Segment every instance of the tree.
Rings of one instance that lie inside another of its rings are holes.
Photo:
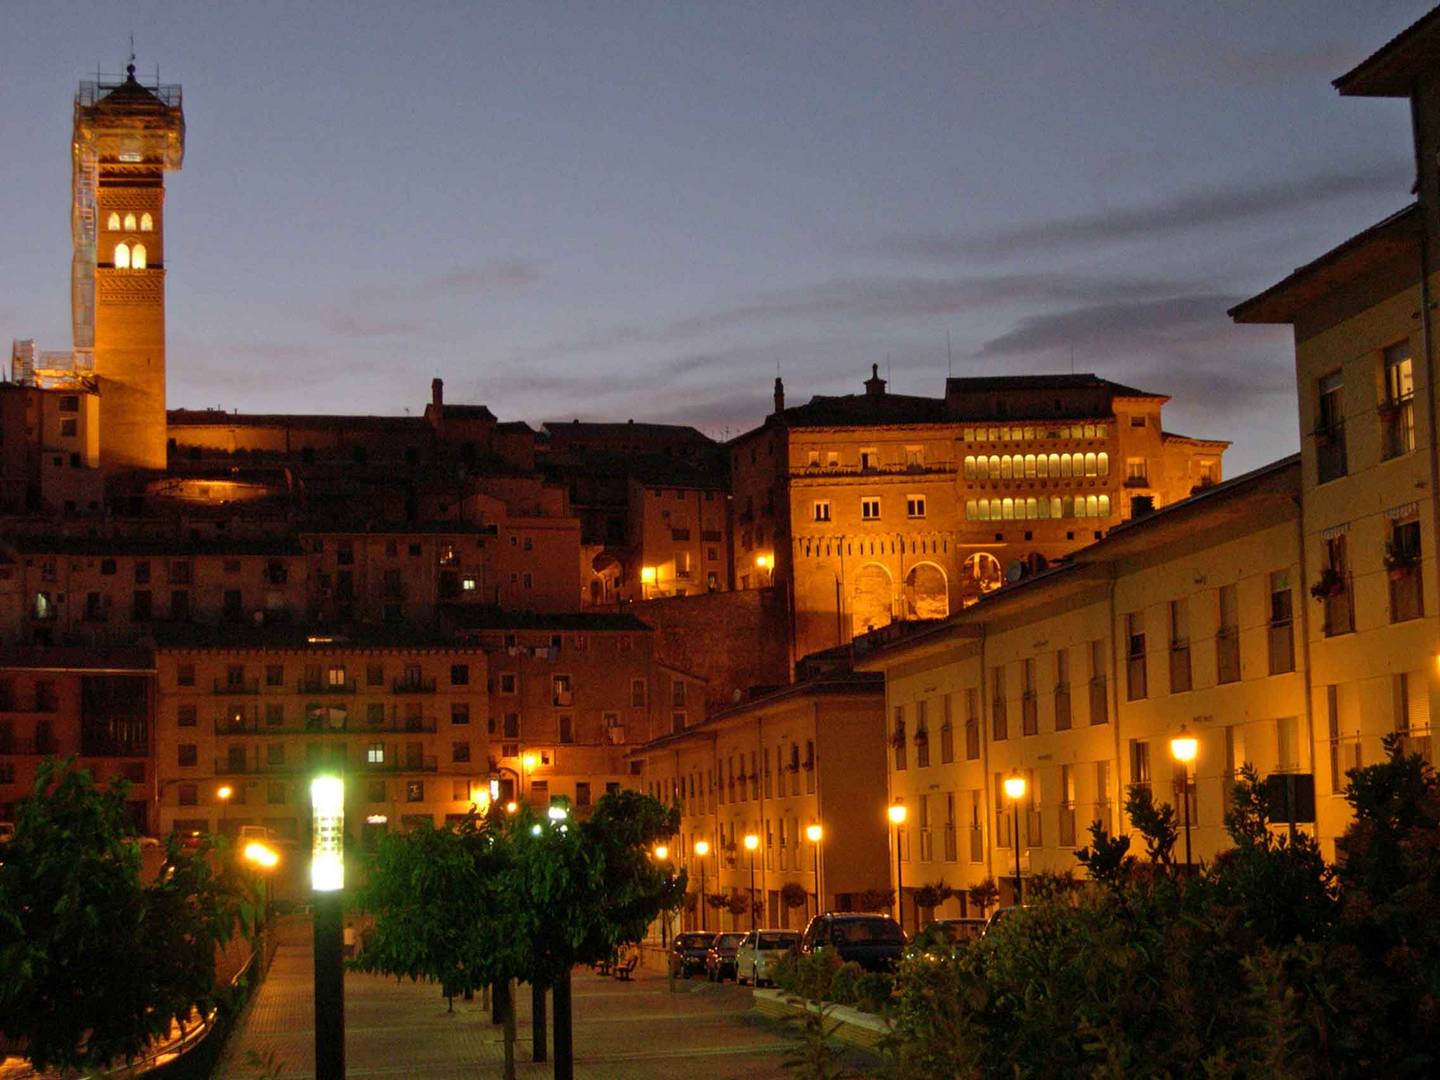
[[[131,1060],[176,1023],[188,1023],[196,1011],[207,1012],[222,1000],[215,978],[216,950],[240,927],[251,931],[258,915],[256,883],[235,867],[225,847],[186,852],[172,839],[157,881],[142,886],[140,851],[124,799],[129,786],[119,779],[102,788],[70,759],[42,761],[32,793],[20,803],[15,837],[6,847],[0,869],[0,1030],[23,1043],[36,1069],[103,1068],[120,1059]]]
[[[954,894],[953,890],[942,881],[921,886],[914,891],[914,901],[917,908],[931,911],[942,904]]]
[[[1145,841],[1148,855],[1152,862],[1167,867],[1173,866],[1173,850],[1179,835],[1179,825],[1174,807],[1167,803],[1156,804],[1149,786],[1133,785],[1127,791],[1125,811]]]
[[[967,890],[967,894],[971,903],[978,909],[982,917],[988,909],[998,902],[999,890],[993,878],[988,877]]]
[[[1130,877],[1136,858],[1129,854],[1131,843],[1129,835],[1110,836],[1103,823],[1097,820],[1090,824],[1091,846],[1076,850],[1076,858],[1087,870],[1091,878],[1112,888],[1118,888]]]

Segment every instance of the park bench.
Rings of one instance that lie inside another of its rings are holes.
[[[628,959],[615,965],[614,972],[616,977],[621,981],[630,981],[634,970],[638,964],[639,956],[633,956]]]

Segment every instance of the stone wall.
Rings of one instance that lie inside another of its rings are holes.
[[[758,685],[787,684],[790,680],[790,662],[786,641],[784,597],[778,588],[659,599],[633,604],[631,612],[655,629],[655,657],[660,661],[706,678],[707,708],[712,711],[733,704],[734,692]]]

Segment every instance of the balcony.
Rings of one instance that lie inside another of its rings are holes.
[[[1108,690],[1106,681],[1103,677],[1090,680],[1089,689],[1090,725],[1097,725],[1106,723],[1108,719]]]
[[[1217,682],[1223,684],[1238,682],[1241,676],[1240,647],[1238,626],[1221,626],[1216,638],[1217,662]]]
[[[1056,686],[1054,694],[1055,730],[1059,731],[1068,730],[1072,727],[1072,707],[1070,691],[1068,684]]]
[[[1127,475],[1123,482],[1123,487],[1127,489],[1142,489],[1150,487],[1147,473],[1139,475]]]
[[[57,755],[59,751],[58,741],[52,736],[42,736],[33,739],[9,738],[0,744],[0,754],[7,754],[15,756],[42,756]]]
[[[1038,705],[1036,695],[1033,690],[1025,690],[1022,697],[1022,735],[1034,735],[1038,733]]]
[[[381,763],[361,763],[356,771],[367,773],[395,773],[436,772],[438,768],[437,758],[432,755],[406,755]]]
[[[1267,628],[1268,640],[1269,674],[1273,675],[1293,672],[1295,668],[1295,659],[1293,625],[1291,621],[1271,622]]]
[[[1169,655],[1170,694],[1188,692],[1192,687],[1190,648],[1188,642],[1178,640],[1172,643]]]
[[[1346,476],[1348,471],[1346,452],[1346,442],[1343,423],[1336,422],[1331,424],[1322,426],[1313,433],[1317,464],[1317,481],[1322,484]]]
[[[947,824],[944,829],[944,860],[948,862],[956,862],[958,858],[958,849],[956,827],[952,824]]]
[[[984,859],[984,842],[983,831],[981,827],[975,826],[967,830],[969,834],[969,861],[973,863],[982,863]]]
[[[296,685],[296,692],[303,694],[355,694],[357,689],[357,680],[351,679],[338,682],[334,682],[323,679],[300,679]]]
[[[403,677],[392,681],[393,692],[397,694],[436,693],[436,678]]]
[[[254,695],[260,693],[260,679],[242,679],[237,680],[223,679],[215,679],[213,693],[216,695]]]
[[[438,729],[435,717],[390,718],[381,723],[371,723],[361,720],[349,720],[340,727],[328,726],[317,721],[276,725],[267,724],[254,716],[243,719],[218,718],[214,722],[214,734],[226,736],[327,735],[362,735],[416,733],[435,733]]]
[[[1073,804],[1061,806],[1059,812],[1059,847],[1076,847],[1076,812]]]

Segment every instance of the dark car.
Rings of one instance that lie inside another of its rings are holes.
[[[677,934],[672,943],[670,953],[670,963],[675,974],[680,977],[687,977],[693,973],[703,975],[706,971],[706,957],[708,949],[715,936],[710,933],[692,933]]]
[[[722,982],[727,976],[733,980],[736,976],[736,963],[738,948],[746,934],[738,932],[729,932],[715,935],[707,951],[705,965],[707,977],[712,981]]]
[[[902,958],[907,942],[904,932],[892,916],[876,914],[825,914],[814,917],[805,931],[800,947],[802,953],[811,953],[822,947],[833,948],[843,961],[857,963],[869,971],[892,971]]]

